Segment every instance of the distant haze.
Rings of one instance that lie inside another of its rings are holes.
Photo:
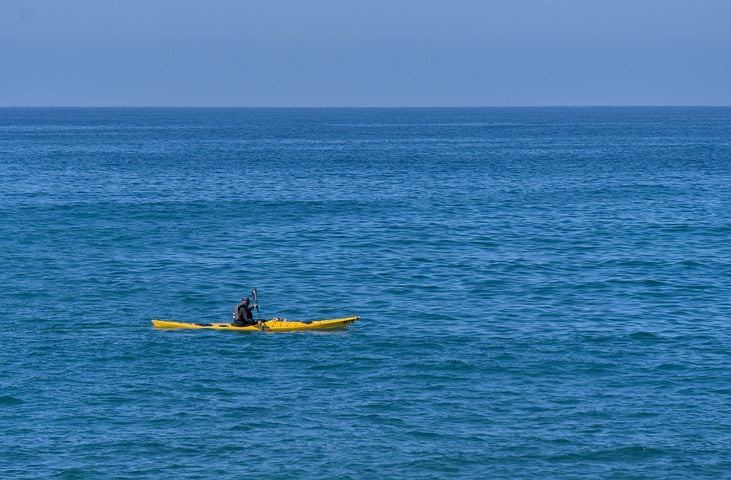
[[[475,106],[548,105],[731,105],[731,0],[337,0],[1,0],[0,5],[0,106]]]

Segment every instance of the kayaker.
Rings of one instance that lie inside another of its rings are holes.
[[[248,297],[242,297],[241,301],[234,309],[234,319],[233,324],[236,326],[245,326],[256,325],[257,323],[253,318],[252,310],[258,307],[258,304],[254,304],[253,306],[249,306],[250,301]]]

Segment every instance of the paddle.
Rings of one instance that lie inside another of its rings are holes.
[[[252,296],[258,316],[258,323],[261,330],[268,330],[269,328],[264,321],[263,323],[261,319],[261,314],[258,305],[258,300],[257,289],[255,288],[253,289],[252,290]]]
[[[255,288],[253,289],[252,290],[252,295],[255,306],[258,316],[258,320],[261,321],[261,316],[260,311],[258,305],[257,293],[257,289]]]

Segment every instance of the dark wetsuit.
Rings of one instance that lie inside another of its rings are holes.
[[[235,319],[233,323],[236,326],[242,326],[255,325],[256,323],[253,318],[252,308],[241,302],[236,307],[236,314]]]

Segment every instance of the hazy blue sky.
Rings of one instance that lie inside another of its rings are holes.
[[[0,105],[196,105],[229,106],[628,105],[731,105],[731,0],[204,0],[0,0]]]

